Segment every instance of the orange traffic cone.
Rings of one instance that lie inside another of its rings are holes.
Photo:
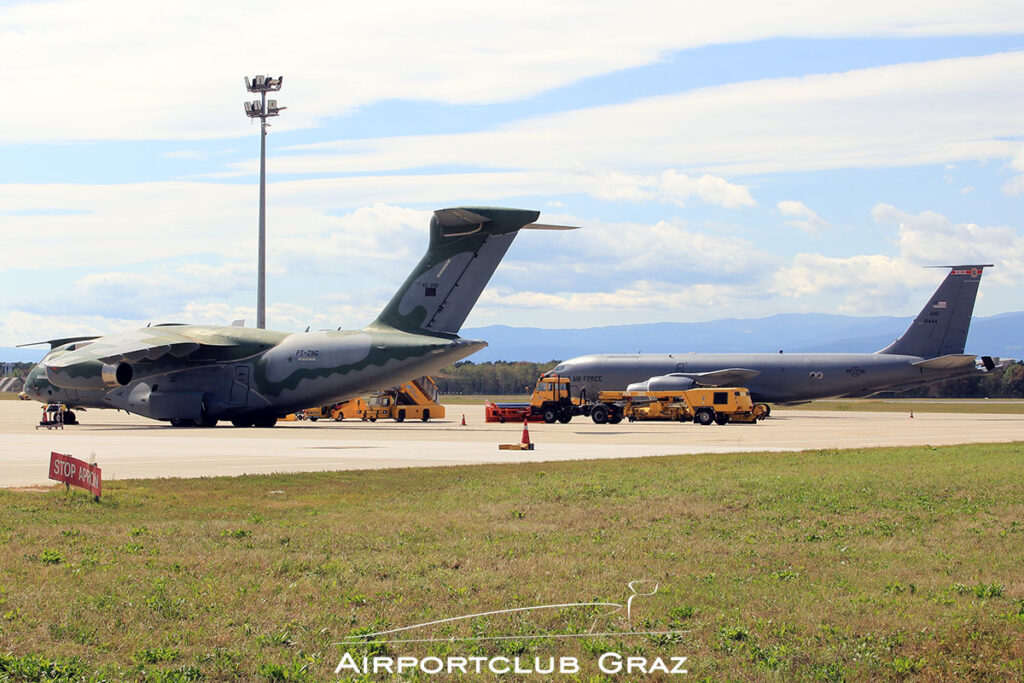
[[[465,414],[462,415],[461,426],[467,426],[466,420],[465,418]]]
[[[530,442],[528,427],[528,420],[524,419],[522,438],[520,443],[510,444],[498,444],[498,450],[510,450],[515,451],[530,450],[534,450],[534,444]]]

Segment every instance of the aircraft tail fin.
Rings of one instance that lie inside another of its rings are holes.
[[[538,219],[539,211],[485,207],[463,207],[436,210],[430,224],[430,241],[426,254],[370,327],[389,327],[409,332],[456,335],[520,229],[528,227]],[[561,226],[536,226],[544,230]]]
[[[979,285],[983,270],[993,264],[948,266],[951,270],[913,322],[898,339],[877,353],[915,356],[926,358],[963,354]]]

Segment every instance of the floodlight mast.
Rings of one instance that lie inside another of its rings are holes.
[[[265,240],[265,174],[267,117],[277,116],[287,107],[278,107],[276,100],[267,100],[266,93],[280,91],[283,81],[283,76],[273,77],[258,75],[251,80],[245,76],[246,87],[249,92],[260,93],[262,99],[244,102],[245,114],[252,119],[260,118],[261,124],[260,179],[259,202],[258,263],[257,318],[256,328],[262,329],[266,328],[265,312]]]

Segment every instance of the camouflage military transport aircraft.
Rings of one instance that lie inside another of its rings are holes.
[[[947,276],[904,334],[890,345],[875,353],[812,353],[708,354],[686,353],[660,354],[599,354],[576,357],[559,364],[549,374],[568,377],[574,386],[593,396],[600,390],[678,390],[698,386],[746,386],[756,401],[799,403],[817,399],[841,397],[864,397],[883,391],[900,391],[942,380],[979,374],[1000,367],[997,359],[963,354],[978,287],[985,265],[951,266]]]
[[[280,416],[311,406],[328,404],[381,389],[433,371],[465,357],[486,346],[486,342],[459,338],[459,329],[520,229],[570,229],[563,226],[539,225],[537,211],[496,208],[468,207],[437,210],[430,223],[430,242],[426,254],[375,321],[361,330],[290,333],[240,327],[165,324],[104,336],[51,340],[51,350],[27,377],[26,392],[37,401],[89,408],[116,408],[179,426],[215,426],[218,420],[229,420],[236,426],[272,426]]]

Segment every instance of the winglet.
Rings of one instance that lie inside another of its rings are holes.
[[[17,348],[21,348],[46,344],[50,345],[51,350],[63,345],[76,342],[93,340],[98,338],[98,336],[83,336],[63,338],[29,343],[17,345]]]

